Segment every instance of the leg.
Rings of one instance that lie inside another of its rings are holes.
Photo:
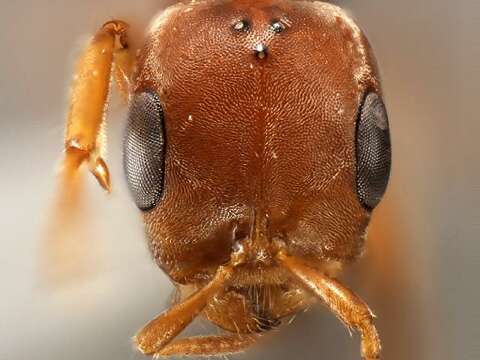
[[[80,58],[74,80],[71,98],[70,110],[68,115],[65,144],[66,159],[64,163],[69,163],[71,157],[76,157],[78,153],[82,154],[81,162],[88,161],[90,166],[90,170],[104,189],[110,190],[110,181],[108,169],[102,155],[104,145],[102,130],[105,109],[108,96],[114,53],[119,50],[115,48],[117,37],[122,48],[126,48],[126,36],[127,24],[120,21],[110,21],[105,24],[94,37]]]
[[[57,194],[50,216],[46,225],[44,242],[42,247],[41,268],[42,280],[46,280],[45,286],[57,286],[70,281],[75,277],[81,277],[89,273],[92,267],[84,260],[91,259],[89,252],[91,245],[91,237],[87,236],[80,225],[85,214],[81,193],[85,184],[81,175],[77,170],[83,160],[83,152],[71,150],[71,155],[65,160]]]
[[[299,279],[304,286],[309,289],[324,301],[329,307],[348,327],[357,329],[360,333],[361,337],[362,355],[364,359],[371,360],[379,358],[381,347],[379,337],[376,329],[373,323],[373,315],[368,306],[357,296],[350,290],[346,288],[338,282],[326,276],[303,264],[300,260],[280,252],[277,257],[281,264],[289,270],[295,277]]]
[[[155,355],[159,357],[174,356],[216,356],[229,355],[241,352],[256,342],[259,336],[249,335],[226,335],[224,336],[192,337],[176,341],[168,345],[157,353]]]
[[[125,104],[128,104],[130,94],[131,90],[131,86],[133,69],[135,64],[135,57],[133,53],[131,48],[125,47],[114,52],[114,56],[113,60],[114,64],[113,75],[114,78],[121,96]]]
[[[88,252],[87,237],[83,233],[79,218],[82,214],[80,210],[82,198],[82,184],[79,168],[86,163],[90,166],[90,170],[104,189],[110,190],[110,178],[108,169],[103,157],[105,135],[102,130],[112,71],[112,64],[115,63],[116,72],[122,71],[124,83],[130,78],[130,71],[133,58],[126,42],[127,24],[121,21],[113,21],[105,23],[85,49],[78,62],[72,90],[70,105],[66,127],[65,146],[65,155],[59,181],[59,188],[47,229],[45,249],[46,275],[48,279],[57,283],[74,275],[82,275],[87,268],[84,255]]]
[[[210,283],[181,303],[176,305],[159,316],[148,324],[135,336],[134,340],[139,350],[143,353],[149,355],[154,354],[159,352],[181,332],[202,311],[211,299],[223,293],[225,286],[233,272],[233,267],[229,266],[219,268],[215,277]]]

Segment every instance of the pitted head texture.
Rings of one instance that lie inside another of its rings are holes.
[[[159,97],[166,116],[164,126],[168,136],[164,175],[167,188],[155,206],[157,193],[148,192],[150,201],[143,205],[154,206],[144,217],[155,258],[174,280],[183,283],[203,278],[229,258],[232,250],[232,225],[242,224],[251,229],[268,218],[264,233],[267,238],[284,238],[289,254],[321,261],[325,259],[350,262],[362,253],[365,230],[370,217],[369,208],[383,192],[385,176],[374,177],[379,169],[374,156],[381,156],[369,136],[382,135],[370,129],[371,123],[361,125],[359,180],[362,204],[357,193],[356,127],[366,91],[381,94],[375,59],[368,42],[358,26],[338,7],[321,2],[277,0],[211,0],[177,5],[163,13],[153,22],[138,60],[134,90],[152,89]],[[375,116],[368,113],[373,98],[369,96],[362,118],[367,120]],[[132,188],[137,199],[142,199],[144,188],[137,185]],[[374,171],[373,178],[363,174],[368,170]],[[143,180],[146,173],[140,172]]]

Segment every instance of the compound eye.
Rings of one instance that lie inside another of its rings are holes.
[[[157,94],[150,91],[135,94],[131,104],[124,143],[124,169],[129,187],[137,206],[144,211],[152,210],[158,203],[162,196],[164,188],[165,156],[165,138],[164,115],[160,100]]]
[[[357,177],[356,181],[358,198],[364,207],[371,210],[377,206],[384,194],[388,183],[391,166],[391,145],[387,111],[383,102],[379,95],[375,93],[371,93],[366,96],[360,109],[357,125],[356,142]]]

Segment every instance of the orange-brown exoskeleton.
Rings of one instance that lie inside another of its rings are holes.
[[[68,180],[85,161],[104,188],[110,189],[109,173],[101,152],[103,138],[100,134],[111,77],[115,78],[129,97],[130,107],[124,146],[124,166],[131,193],[143,215],[150,248],[156,262],[178,286],[182,295],[178,303],[147,324],[135,337],[135,344],[142,353],[160,356],[206,356],[228,354],[242,351],[258,339],[258,335],[279,325],[282,319],[320,300],[347,326],[358,331],[361,337],[361,352],[364,359],[379,359],[381,345],[370,308],[359,297],[334,278],[339,271],[361,255],[371,212],[383,196],[389,177],[391,157],[389,129],[375,61],[367,39],[351,19],[335,6],[320,2],[277,0],[210,0],[179,4],[166,9],[153,20],[145,35],[144,44],[134,57],[128,46],[127,23],[111,20],[99,30],[81,57],[74,86],[67,128],[65,166]],[[225,335],[176,339],[182,330],[200,313],[226,331]]]

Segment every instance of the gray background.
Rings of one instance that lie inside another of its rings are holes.
[[[54,169],[60,158],[69,83],[75,55],[85,38],[107,19],[118,17],[132,19],[139,26],[165,5],[160,1],[128,1],[124,0],[84,1],[29,0],[16,2],[1,0],[0,15],[0,150],[2,250],[0,254],[0,359],[142,359],[141,355],[132,350],[130,338],[139,327],[168,305],[172,286],[151,261],[145,245],[138,213],[128,197],[121,169],[120,142],[125,112],[115,95],[110,108],[110,163],[115,189],[108,201],[89,177],[86,202],[92,206],[86,231],[95,234],[90,275],[53,291],[45,286],[40,275],[39,257],[44,230],[55,185]],[[363,280],[352,269],[345,275],[348,281],[379,314],[378,322],[385,341],[385,359],[471,360],[480,358],[479,331],[480,195],[478,135],[480,129],[478,112],[480,81],[480,3],[476,0],[433,0],[413,1],[351,0],[339,2],[351,11],[373,44],[382,72],[394,143],[394,172],[387,202],[394,202],[402,215],[393,231],[405,234],[395,246],[403,256],[401,267],[408,276],[405,284],[390,284],[394,294],[382,295]],[[330,314],[320,308],[299,316],[292,325],[281,330],[269,342],[239,357],[243,359],[358,359],[358,338],[351,339],[340,323]],[[196,330],[201,331],[207,326],[199,323]]]

